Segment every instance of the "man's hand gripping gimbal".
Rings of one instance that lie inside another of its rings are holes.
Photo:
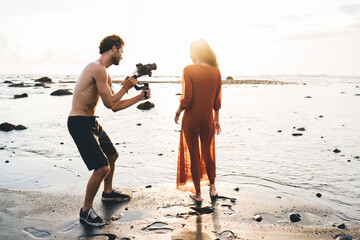
[[[148,75],[150,78],[152,74],[152,70],[156,70],[157,69],[157,65],[155,63],[142,65],[144,64],[141,63],[136,64],[136,66],[137,69],[132,73],[135,75],[131,76],[136,79],[141,76],[146,75]],[[143,86],[140,86],[140,84],[136,85],[133,87],[137,90],[143,90],[149,89],[149,83],[145,83],[147,82],[141,84]],[[148,99],[148,97],[145,93],[145,99]],[[130,77],[128,76],[125,78],[127,79]]]

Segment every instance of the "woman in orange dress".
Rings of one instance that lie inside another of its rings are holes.
[[[221,107],[221,75],[219,70],[216,56],[206,41],[202,39],[191,42],[190,51],[190,55],[194,64],[185,67],[183,72],[182,83],[182,94],[179,107],[176,112],[174,120],[178,124],[180,114],[184,110],[181,126],[178,160],[177,177],[177,189],[183,191],[190,191],[195,193],[189,196],[197,202],[202,202],[201,192],[200,188],[206,185],[210,185],[210,197],[217,197],[215,185],[216,170],[215,151],[215,134],[219,134],[221,131],[219,120],[219,110]]]

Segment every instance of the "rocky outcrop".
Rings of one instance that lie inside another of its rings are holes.
[[[28,96],[28,94],[26,93],[22,93],[24,94],[14,95],[14,99],[23,98],[29,97]]]
[[[5,122],[1,124],[0,125],[0,131],[4,131],[7,132],[13,130],[15,127],[15,125]]]
[[[58,90],[57,90],[51,93],[50,95],[53,96],[60,96],[66,95],[70,95],[74,94],[67,89],[60,89]]]
[[[28,129],[25,126],[21,125],[15,125],[7,122],[3,122],[5,123],[0,124],[0,131],[3,131],[8,132],[15,129],[16,130],[21,130]]]
[[[25,83],[19,83],[15,84],[12,84],[7,87],[31,87],[28,85],[23,84]]]
[[[52,83],[52,80],[48,77],[42,77],[40,78],[35,80],[35,82],[46,83]]]

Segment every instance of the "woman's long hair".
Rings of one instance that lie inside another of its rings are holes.
[[[208,43],[203,39],[199,39],[194,41],[190,45],[193,56],[199,60],[208,64],[212,66],[218,67],[217,57],[216,56],[212,49],[210,47]]]

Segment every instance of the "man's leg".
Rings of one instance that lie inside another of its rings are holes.
[[[116,153],[112,155],[109,157],[108,158],[110,169],[109,173],[107,175],[104,180],[104,192],[108,194],[110,194],[113,190],[112,181],[113,183],[113,178],[115,167],[115,163],[119,155],[117,151]]]
[[[102,181],[109,173],[111,171],[109,166],[106,166],[95,170],[94,171],[89,180],[87,185],[85,197],[84,204],[82,208],[82,211],[85,211],[92,207],[94,198],[99,188]]]

